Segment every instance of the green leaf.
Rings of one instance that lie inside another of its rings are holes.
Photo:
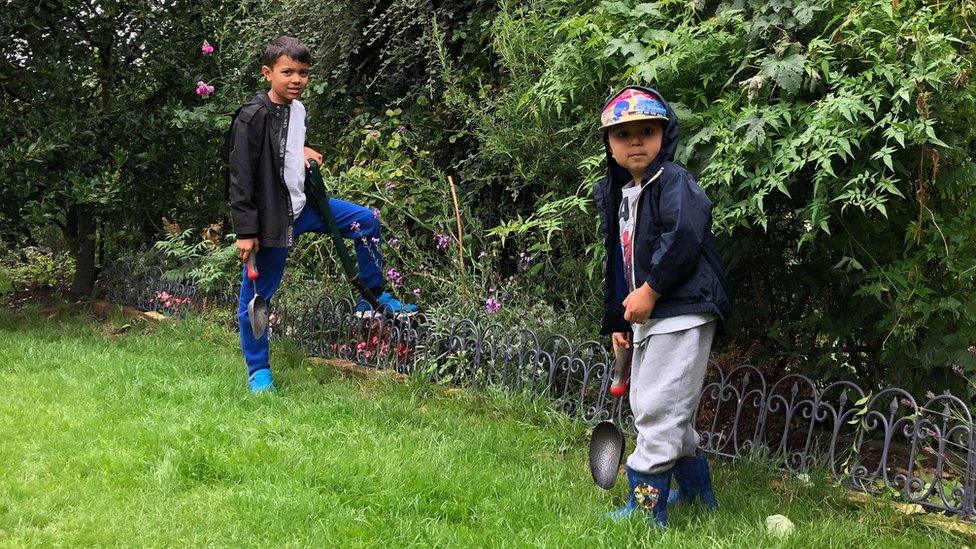
[[[780,88],[789,93],[795,93],[801,88],[804,71],[804,66],[807,59],[804,55],[798,53],[794,53],[782,58],[768,57],[762,62],[761,67],[762,72],[774,81]]]

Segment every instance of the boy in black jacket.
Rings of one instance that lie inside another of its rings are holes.
[[[306,169],[311,158],[321,163],[323,157],[305,144],[306,120],[305,108],[298,99],[308,84],[311,59],[308,48],[294,37],[278,37],[265,47],[262,71],[270,86],[270,91],[258,94],[239,110],[231,127],[229,159],[229,190],[232,218],[241,258],[245,261],[253,254],[259,276],[255,283],[258,293],[269,301],[281,282],[289,249],[300,234],[311,231],[325,233],[327,228],[314,200],[309,200],[305,193],[316,189],[306,189]],[[416,312],[416,305],[403,305],[382,289],[383,283],[380,226],[377,213],[365,207],[331,198],[329,206],[344,237],[354,239],[361,279],[378,297],[384,311],[395,314]],[[238,314],[241,344],[247,366],[249,386],[253,392],[274,391],[270,370],[268,333],[256,339],[251,332],[247,306],[254,294],[254,285],[248,280],[246,267],[243,271]],[[356,307],[357,315],[372,315],[372,307],[363,298]]]
[[[666,526],[668,499],[672,474],[680,486],[679,502],[699,499],[711,509],[717,508],[705,454],[698,450],[699,437],[692,422],[705,376],[711,344],[716,331],[721,331],[729,314],[722,262],[711,230],[711,203],[694,179],[684,168],[672,162],[678,139],[678,121],[672,109],[656,90],[630,85],[610,98],[602,111],[601,122],[607,153],[608,175],[595,186],[595,200],[599,211],[607,258],[604,317],[601,334],[611,335],[614,351],[633,352],[629,397],[637,431],[637,444],[626,466],[631,495],[628,504],[608,515],[615,520],[646,511],[655,523]]]

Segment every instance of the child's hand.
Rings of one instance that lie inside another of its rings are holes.
[[[635,290],[628,295],[622,303],[625,309],[624,319],[631,323],[642,324],[648,319],[660,294],[656,292],[646,283]]]
[[[259,247],[258,238],[247,238],[245,239],[239,239],[236,241],[236,245],[239,251],[239,256],[243,261],[247,262],[251,253],[257,253]]]
[[[625,349],[630,348],[630,332],[614,332],[612,335],[612,343],[613,349],[615,356],[621,348]]]
[[[323,160],[323,156],[319,153],[313,149],[309,147],[304,147],[305,166],[306,168],[310,167],[310,160],[314,159],[320,166]]]

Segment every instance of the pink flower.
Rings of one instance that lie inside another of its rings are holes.
[[[500,301],[493,297],[491,297],[486,300],[485,305],[485,309],[488,314],[495,314],[500,310],[502,305]]]
[[[394,283],[394,287],[399,287],[402,283],[402,275],[396,269],[392,268],[387,271],[387,279]]]
[[[350,226],[350,230],[354,232],[358,232],[361,230],[361,226],[358,222],[354,221],[355,222],[352,222]]]
[[[215,91],[214,87],[202,81],[197,82],[196,93],[199,96],[205,98]]]
[[[381,216],[381,211],[373,207],[372,212],[374,219],[375,219],[379,220]]]
[[[450,245],[451,239],[449,235],[442,233],[435,234],[436,246],[437,250],[444,250]]]
[[[215,51],[213,46],[206,41],[204,41],[201,50],[203,55],[210,55]]]
[[[413,290],[413,294],[417,297],[420,297],[422,292],[420,288],[416,288]]]
[[[395,184],[392,180],[388,180],[385,184],[385,189],[388,191],[392,191],[395,186]]]
[[[373,237],[371,238],[371,242],[374,246],[378,246],[380,243],[381,242],[379,238],[377,237]]]
[[[399,249],[400,244],[398,239],[394,237],[395,238],[390,238],[387,243],[390,248],[394,249]]]
[[[479,259],[486,257],[488,254],[489,253],[485,251],[481,251],[478,256]]]

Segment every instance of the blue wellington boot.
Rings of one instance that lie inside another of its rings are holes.
[[[689,503],[699,499],[709,510],[713,511],[717,509],[718,505],[713,491],[710,472],[705,453],[699,450],[694,456],[688,456],[678,459],[673,469],[674,476],[681,488],[679,503]]]
[[[667,526],[668,522],[667,510],[672,472],[671,470],[657,474],[648,474],[635,471],[628,466],[626,469],[631,495],[627,504],[620,508],[603,516],[614,521],[626,520],[638,513],[646,513],[648,522],[654,525]]]

